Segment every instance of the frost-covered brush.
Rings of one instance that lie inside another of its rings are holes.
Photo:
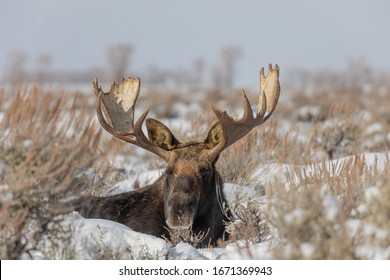
[[[222,208],[225,203],[222,190],[222,179],[215,166],[221,152],[246,135],[255,127],[263,124],[271,115],[275,109],[280,94],[279,75],[279,68],[276,64],[275,70],[269,64],[267,77],[262,67],[260,74],[260,94],[258,104],[258,112],[253,112],[249,102],[243,90],[244,110],[244,115],[236,121],[225,112],[211,106],[218,120],[209,130],[204,141],[192,141],[185,143],[181,143],[166,126],[157,120],[146,117],[149,110],[145,111],[138,120],[134,123],[134,107],[140,91],[140,79],[134,78],[122,79],[119,85],[113,83],[109,93],[103,92],[97,81],[92,84],[97,98],[97,113],[99,121],[103,128],[114,136],[129,143],[136,145],[162,158],[167,164],[166,170],[156,182],[138,190],[107,197],[84,197],[80,199],[77,209],[82,215],[88,218],[101,218],[116,221],[124,224],[137,231],[158,236],[169,237],[170,230],[191,229],[194,234],[207,233],[200,246],[215,245],[219,239],[224,238],[225,226],[229,213]],[[142,126],[146,119],[148,137],[143,133]]]

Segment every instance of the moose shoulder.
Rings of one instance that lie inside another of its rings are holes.
[[[261,125],[270,117],[276,106],[280,94],[279,75],[279,68],[276,64],[274,69],[269,64],[267,77],[262,67],[260,74],[260,92],[258,104],[258,112],[254,114],[245,93],[243,91],[244,109],[244,115],[236,121],[224,111],[211,107],[219,121],[210,128],[204,141],[193,141],[185,143],[181,143],[164,124],[154,119],[147,119],[146,124],[148,136],[143,133],[142,126],[146,118],[148,111],[144,112],[138,120],[134,123],[134,107],[140,91],[140,79],[122,79],[119,85],[113,83],[108,93],[103,92],[97,81],[92,84],[97,98],[97,114],[99,121],[103,128],[117,138],[138,146],[153,153],[163,159],[167,163],[167,168],[158,180],[154,183],[138,190],[107,197],[81,197],[76,209],[86,218],[100,218],[112,220],[125,224],[134,230],[160,237],[164,236],[168,238],[171,230],[178,230],[189,229],[195,234],[205,234],[201,246],[215,245],[219,239],[223,238],[229,211],[222,209],[225,201],[222,190],[223,185],[222,180],[215,166],[221,152],[251,131],[255,127]]]

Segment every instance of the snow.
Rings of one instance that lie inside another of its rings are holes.
[[[66,216],[64,223],[65,227],[68,223],[74,229],[72,242],[75,250],[75,257],[78,259],[95,259],[99,253],[104,250],[108,246],[116,258],[121,259],[127,259],[130,257],[140,259],[147,257],[158,259],[166,255],[168,251],[169,247],[168,243],[163,239],[149,235],[133,231],[128,227],[122,224],[108,220],[98,219],[85,219],[76,212],[74,212]]]
[[[127,259],[131,258],[140,259],[166,259],[191,260],[214,259],[271,259],[270,253],[271,242],[267,241],[262,243],[248,245],[243,242],[238,242],[230,244],[224,248],[208,248],[198,249],[186,243],[181,242],[174,247],[164,239],[141,233],[132,230],[126,226],[112,221],[100,219],[85,219],[76,212],[65,216],[64,226],[72,225],[73,230],[72,245],[75,251],[74,257],[78,259],[90,259],[101,258],[108,246],[116,259]]]
[[[198,249],[188,244],[182,242],[174,246],[164,239],[137,232],[122,224],[107,220],[99,219],[86,219],[76,212],[64,216],[63,227],[71,227],[72,231],[72,245],[75,251],[73,256],[78,259],[91,259],[102,258],[106,254],[111,253],[117,259],[127,259],[131,258],[140,259],[177,259],[181,260],[224,259],[271,259],[272,257],[270,250],[274,241],[270,240],[262,243],[252,244],[247,244],[243,241],[239,241],[228,245],[224,248],[208,248]],[[236,197],[237,195],[251,197],[255,196],[255,192],[252,188],[229,183],[225,183],[224,192],[227,197]],[[127,191],[131,191],[135,180],[134,178],[130,178],[115,185],[111,194],[121,193]],[[140,173],[137,178],[141,183],[153,181],[161,174],[162,170],[154,170],[152,171]],[[111,252],[105,252],[109,247]],[[39,258],[39,254],[35,257]]]
[[[169,251],[170,255],[175,256],[175,259],[184,260],[196,260],[209,259],[203,255],[200,251],[196,249],[192,246],[186,243],[182,242],[181,242],[174,247],[172,247]]]
[[[313,244],[309,243],[303,243],[300,245],[300,249],[302,254],[305,258],[310,259],[315,251],[315,246]]]
[[[136,176],[129,179],[124,180],[114,185],[110,192],[111,195],[122,193],[124,192],[133,190],[133,187],[136,182],[138,182],[140,186],[145,186],[155,181],[159,178],[163,171],[164,170],[153,170],[151,171],[145,171],[140,173]]]
[[[198,249],[188,244],[182,242],[174,246],[164,239],[133,231],[126,226],[112,221],[97,219],[85,219],[75,211],[65,217],[64,223],[73,227],[72,241],[76,252],[76,258],[87,259],[101,258],[108,246],[114,253],[115,258],[122,259],[134,258],[141,259],[145,258],[158,259],[178,259],[182,260],[197,259],[272,259],[272,249],[281,242],[275,235],[264,242],[253,244],[249,244],[239,240],[222,248],[218,247],[214,248]],[[253,174],[253,180],[264,183],[271,181],[277,176],[284,174],[296,166],[281,164],[263,164]],[[113,194],[132,190],[134,182],[138,180],[140,184],[154,182],[161,174],[162,170],[143,171],[135,177],[122,181],[113,187]],[[266,199],[255,192],[250,186],[241,186],[225,182],[224,192],[229,204],[233,203],[233,198],[239,196],[247,196],[259,201]],[[324,194],[323,203],[323,209],[325,209],[325,217],[329,220],[336,220],[340,211],[340,206],[337,198],[330,194],[327,186],[323,186],[320,192]],[[314,172],[319,168],[333,169],[334,174],[338,173],[337,165],[349,160],[355,160],[357,156],[353,156],[328,162],[302,166],[301,168]],[[389,157],[388,153],[375,153],[363,155],[368,166],[375,166],[382,171]],[[372,256],[372,258],[390,257],[390,249],[374,248],[367,245],[358,247],[358,253],[362,256]],[[304,210],[297,208],[283,216],[286,224],[293,224],[302,222]],[[358,219],[350,219],[345,222],[351,237],[362,229],[362,222]],[[365,234],[372,234],[379,238],[387,238],[390,232],[373,226],[364,228]],[[312,243],[302,243],[300,249],[303,257],[310,258],[316,249]],[[377,187],[373,186],[366,189],[364,193],[366,199],[378,198],[380,192]],[[367,205],[360,205],[357,210],[362,212],[367,211]],[[289,251],[287,243],[285,250]]]
[[[285,223],[290,225],[295,224],[301,224],[304,216],[304,210],[299,208],[297,208],[295,209],[289,213],[287,213],[284,217],[284,219]]]
[[[273,249],[282,243],[275,228],[269,229],[272,233],[265,241],[258,243],[251,243],[241,240],[227,244],[226,247],[206,248],[199,249],[182,242],[174,246],[165,239],[137,232],[122,224],[107,220],[97,219],[87,219],[74,212],[64,216],[63,225],[72,228],[71,245],[74,252],[73,258],[82,259],[98,259],[102,258],[129,259],[166,259],[189,260],[216,259],[220,260],[235,259],[273,259]],[[364,157],[365,163],[371,170],[382,171],[386,168],[390,158],[390,153],[368,153],[361,155],[351,156],[330,161],[318,162],[306,165],[279,164],[267,162],[258,166],[253,172],[250,179],[251,183],[244,186],[226,182],[223,189],[227,202],[231,206],[238,203],[245,207],[248,202],[247,198],[259,204],[261,210],[267,206],[267,202],[273,198],[257,192],[254,187],[270,185],[276,180],[284,185],[287,190],[293,181],[299,183],[297,172],[311,176],[322,172],[337,176],[341,174],[344,166],[350,166],[359,159]],[[156,181],[165,170],[159,169],[149,170],[144,163],[140,163],[138,156],[128,157],[118,155],[110,159],[111,165],[124,171],[129,177],[108,189],[107,196],[134,190],[135,185],[144,186]],[[337,197],[332,194],[329,185],[321,185],[322,207],[326,219],[333,223],[342,218],[343,210]],[[376,226],[363,224],[362,220],[358,218],[350,218],[346,222],[347,233],[352,237],[363,231],[366,236],[374,236],[379,240],[389,238],[390,231]],[[382,259],[390,258],[390,248],[382,248],[368,243],[359,247],[356,253],[358,257]],[[382,191],[376,186],[369,186],[363,193],[366,202],[359,205],[353,210],[356,217],[370,213],[369,202],[379,200]],[[185,132],[187,137],[192,138],[191,131],[192,125],[190,121],[184,121],[180,118],[168,118],[160,120],[174,131]],[[204,110],[195,102],[187,104],[176,104],[170,111],[174,115],[183,116]],[[298,118],[302,121],[321,118],[321,108],[317,106],[305,106],[298,109]],[[294,140],[306,142],[310,137],[298,130],[290,131],[291,124],[290,120],[280,120],[278,130],[287,132]],[[300,224],[304,222],[305,209],[296,208],[282,217],[287,225]],[[384,126],[380,123],[373,123],[365,128],[365,134],[381,137],[378,141],[386,140],[390,143],[390,133],[383,135]],[[316,250],[315,245],[309,242],[304,242],[298,249],[303,257],[310,259]],[[242,116],[242,107],[229,109],[229,115]],[[297,250],[293,245],[286,243],[284,250],[287,259],[290,255],[289,250]],[[71,114],[64,114],[59,127],[64,127],[69,120]],[[92,179],[95,175],[93,169],[89,169],[78,175],[85,175]],[[226,108],[225,100],[221,100],[216,106],[220,108]],[[361,117],[367,119],[371,118],[370,112],[364,111]],[[0,177],[5,171],[5,165],[0,161]],[[26,149],[31,145],[31,140],[26,140],[22,143]],[[0,140],[5,141],[8,132],[4,131],[0,136]],[[252,109],[255,117],[258,110],[258,106],[253,104]],[[143,112],[144,108],[138,108],[135,113],[138,117]],[[134,153],[141,155],[145,152],[140,149],[135,149]],[[74,135],[73,128],[68,128],[67,133]],[[0,201],[4,202],[12,198],[4,196]],[[0,112],[0,122],[4,117],[4,113]],[[0,184],[0,190],[9,187]],[[37,253],[35,258],[43,258]],[[278,214],[270,212],[270,216]]]
[[[373,187],[368,187],[364,192],[365,197],[367,200],[379,198],[381,194],[380,190],[375,186],[371,186]]]
[[[361,230],[362,225],[362,221],[359,219],[350,219],[346,221],[347,228],[350,234],[353,236],[357,234],[359,230]]]
[[[87,219],[74,212],[64,216],[63,225],[71,228],[71,248],[74,252],[73,258],[82,259],[99,259],[103,258],[128,259],[157,259],[196,260],[211,259],[225,260],[232,259],[273,259],[273,249],[283,244],[286,259],[292,256],[291,251],[299,249],[303,257],[310,259],[316,250],[315,245],[309,242],[301,243],[298,248],[288,243],[284,245],[276,228],[269,229],[272,233],[265,241],[258,243],[240,240],[228,244],[224,247],[206,248],[199,249],[182,242],[174,246],[165,239],[137,232],[122,224],[102,219]],[[229,205],[240,203],[245,207],[249,198],[260,205],[261,209],[266,209],[267,203],[274,198],[257,192],[254,187],[270,185],[276,180],[284,185],[287,191],[292,182],[299,182],[297,172],[311,176],[323,172],[336,176],[341,175],[344,166],[350,166],[356,161],[364,157],[365,163],[371,171],[382,172],[388,165],[390,153],[366,153],[329,161],[317,162],[306,165],[281,164],[266,162],[260,165],[254,170],[250,179],[251,183],[244,186],[225,182],[223,190]],[[144,186],[157,180],[164,170],[159,169],[149,170],[144,163],[139,163],[139,156],[127,157],[118,155],[110,159],[111,165],[124,171],[129,177],[108,189],[107,196],[134,190],[134,185]],[[352,216],[345,221],[346,230],[351,238],[363,231],[365,237],[372,236],[377,241],[389,239],[390,231],[377,225],[364,223],[360,218],[370,213],[371,202],[380,201],[381,191],[378,186],[373,185],[365,189],[363,194],[365,202],[356,206]],[[193,139],[192,124],[184,117],[196,115],[206,110],[197,103],[206,96],[202,93],[182,94],[181,98],[186,98],[192,102],[174,103],[165,119],[158,118],[174,132],[181,131],[189,138]],[[310,141],[311,137],[307,132],[308,121],[322,119],[322,106],[301,106],[291,119],[278,119],[278,132],[288,132],[293,141],[304,142]],[[322,208],[326,220],[333,222],[343,219],[343,210],[338,199],[331,191],[331,185],[320,185]],[[370,137],[367,141],[367,147],[375,147],[376,143],[386,142],[390,144],[390,132],[386,132],[386,126],[380,122],[374,122],[364,128],[364,133]],[[357,248],[356,256],[361,258],[390,259],[390,248],[385,248],[368,242]],[[306,209],[296,208],[281,217],[287,225],[303,224]],[[242,117],[243,109],[240,101],[238,107],[231,108],[226,100],[222,99],[212,104],[220,109],[227,108],[230,116]],[[76,132],[68,124],[73,115],[65,112],[58,124],[59,129],[67,127],[67,135],[72,136]],[[73,88],[69,85],[62,85],[70,92],[77,90],[90,94],[90,84],[81,86],[77,85]],[[361,110],[360,115],[361,121],[368,122],[374,118],[373,113],[367,110]],[[0,133],[0,140],[8,144],[9,128]],[[87,175],[91,180],[95,175],[91,168],[75,175]],[[147,109],[137,105],[134,115],[139,116]],[[0,160],[0,178],[4,176],[6,165]],[[280,97],[286,104],[292,95],[286,93]],[[12,196],[6,195],[0,198],[0,202],[12,201]],[[258,104],[251,106],[254,118],[258,112]],[[26,149],[31,146],[31,139],[23,141],[23,145]],[[297,119],[300,121],[295,126],[296,130],[291,131],[291,123]],[[149,116],[154,117],[153,113],[158,112],[159,108],[156,104]],[[142,149],[134,149],[135,155],[144,155]],[[0,191],[7,190],[9,186],[0,184]],[[5,113],[0,111],[0,123],[5,117]],[[383,96],[388,93],[387,88],[382,88]],[[327,121],[323,123],[332,127],[334,123]],[[166,107],[162,105],[162,115],[166,111]],[[34,258],[42,258],[38,251]],[[271,211],[270,216],[278,214]],[[3,109],[9,106],[3,103]],[[91,106],[96,102],[92,100]],[[144,86],[143,91],[148,91]],[[368,93],[372,90],[367,88]],[[98,123],[95,117],[94,122]]]
[[[370,125],[366,128],[366,133],[369,135],[377,133],[381,133],[383,130],[383,126],[379,123],[375,123]]]
[[[332,195],[328,194],[323,198],[323,208],[325,211],[325,217],[330,221],[335,221],[339,213],[339,207],[340,209],[339,203],[336,197]]]

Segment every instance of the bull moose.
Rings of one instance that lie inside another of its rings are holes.
[[[218,120],[211,126],[204,141],[191,141],[183,144],[173,135],[169,128],[157,120],[152,118],[146,119],[147,137],[141,128],[149,111],[148,109],[134,123],[134,109],[140,90],[140,78],[123,78],[119,84],[113,83],[108,93],[103,92],[96,78],[93,84],[93,89],[97,99],[97,117],[102,127],[112,135],[122,140],[140,147],[162,158],[167,163],[167,168],[159,178],[152,184],[136,190],[107,197],[98,197],[94,196],[82,197],[76,209],[83,216],[87,218],[99,218],[111,220],[124,224],[136,231],[160,237],[164,236],[169,238],[170,230],[190,229],[194,234],[204,233],[204,238],[200,246],[216,245],[218,240],[225,237],[225,227],[228,220],[227,213],[221,206],[226,202],[222,191],[223,181],[216,168],[216,163],[221,152],[246,135],[255,127],[263,124],[271,115],[275,109],[279,98],[280,90],[278,64],[274,68],[269,64],[267,77],[263,67],[260,72],[260,92],[257,112],[253,112],[249,101],[244,91],[242,93],[244,104],[244,115],[236,121],[224,111],[211,106]]]

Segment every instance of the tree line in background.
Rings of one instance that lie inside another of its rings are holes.
[[[28,55],[22,51],[12,51],[9,55],[5,67],[4,77],[1,77],[4,82],[12,85],[16,85],[21,82],[34,82],[38,83],[53,82],[76,83],[88,83],[95,77],[100,77],[101,81],[106,82],[117,81],[122,77],[129,76],[129,73],[139,76],[140,73],[134,73],[131,68],[131,62],[135,49],[133,45],[129,44],[119,44],[108,47],[106,53],[107,63],[106,67],[94,67],[87,70],[50,70],[53,61],[50,54],[43,54],[38,56],[35,61],[35,66],[33,70],[27,70]],[[150,66],[142,75],[144,83],[151,84],[163,84],[186,85],[194,86],[203,85],[206,73],[206,61],[202,58],[196,58],[189,69],[166,70],[154,65]],[[212,68],[210,80],[214,86],[223,88],[232,86],[234,82],[236,65],[239,59],[242,55],[242,50],[236,46],[227,46],[220,50],[218,64]]]
[[[125,77],[130,75],[143,77],[143,83],[153,85],[194,86],[204,86],[208,77],[208,84],[216,88],[228,88],[234,86],[237,64],[244,53],[239,46],[226,46],[219,51],[217,65],[208,66],[204,58],[196,58],[189,69],[180,69],[172,70],[162,69],[154,64],[141,73],[135,72],[130,66],[135,49],[132,44],[124,43],[108,47],[106,53],[107,63],[105,67],[95,67],[85,70],[51,70],[53,60],[50,54],[41,54],[35,60],[35,66],[33,70],[27,70],[28,57],[24,51],[14,51],[10,53],[4,66],[4,76],[0,78],[5,83],[15,86],[21,82],[50,83],[54,82],[65,83],[88,83],[97,76],[103,82],[118,81],[121,77]],[[282,80],[285,84],[295,86],[325,86],[329,85],[346,86],[360,86],[376,84],[390,86],[390,73],[372,68],[365,59],[347,59],[346,68],[341,71],[336,71],[325,68],[313,70],[295,69],[285,69]]]

